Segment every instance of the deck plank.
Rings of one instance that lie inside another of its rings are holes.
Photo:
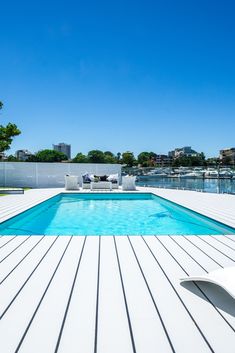
[[[32,273],[37,266],[40,266],[39,262],[42,261],[43,263],[43,257],[55,239],[54,237],[47,237],[44,242],[41,243],[36,249],[35,253],[31,253],[15,270],[0,286],[0,316],[11,301],[13,299],[17,292],[28,278],[30,279],[33,274]],[[3,270],[3,274],[5,272],[4,267],[5,263],[3,261],[1,268]]]
[[[127,317],[121,283],[118,267],[114,244],[114,239],[111,237],[101,237],[101,250],[100,273],[99,309],[97,352],[100,353],[118,353],[122,352],[129,353],[133,352]]]
[[[0,254],[2,250],[4,247],[5,247],[16,238],[16,235],[11,235],[7,236],[4,236],[1,243],[0,244]]]
[[[208,236],[206,237],[200,237],[200,240],[207,244],[214,249],[214,248],[221,253],[227,255],[225,256],[229,256],[233,261],[235,266],[235,249],[230,245],[225,244],[222,240],[218,242],[214,236]]]
[[[167,242],[167,246],[172,244],[170,243],[175,241],[178,245],[180,247],[191,256],[194,260],[198,262],[202,268],[197,272],[193,271],[192,266],[188,269],[190,273],[190,275],[205,274],[204,269],[209,272],[215,270],[220,267],[223,267],[222,263],[218,262],[218,260],[201,249],[200,246],[194,244],[191,239],[191,236],[171,236],[169,237],[170,241]],[[164,238],[165,243],[168,240]],[[181,255],[185,257],[185,253]]]
[[[130,240],[137,255],[149,284],[155,300],[158,306],[165,325],[173,344],[175,351],[185,353],[190,352],[194,353],[201,352],[210,352],[210,350],[193,321],[174,290],[165,276],[164,272],[155,260],[141,237],[130,237]],[[164,255],[164,249],[159,248],[157,252],[161,251]],[[157,241],[152,236],[151,236],[153,242]]]
[[[235,251],[235,240],[233,243],[232,239],[231,239],[224,235],[216,235],[212,237],[214,238],[226,245],[234,249]]]
[[[63,189],[33,189],[28,191],[21,195],[7,195],[3,198],[1,198],[0,203],[0,223],[28,209],[48,199],[61,193]]]
[[[45,239],[45,237],[41,236],[31,236],[22,246],[22,247],[17,249],[20,249],[14,253],[14,256],[8,256],[4,261],[0,263],[0,283],[2,282],[3,278],[4,278],[27,257],[30,252],[35,248],[39,241]]]
[[[5,259],[5,258],[9,257],[11,254],[19,249],[19,251],[21,250],[20,248],[24,247],[24,246],[27,242],[29,239],[29,237],[27,236],[20,236],[22,237],[17,236],[8,243],[1,249],[0,250],[0,265]]]
[[[97,273],[98,253],[99,241],[98,237],[87,237],[86,246],[85,244],[84,252],[80,266],[77,279],[74,288],[73,293],[69,307],[58,349],[58,353],[76,353],[80,350],[83,353],[92,353],[94,350],[95,328],[96,304]]]
[[[224,267],[229,266],[233,266],[235,265],[234,260],[234,253],[230,254],[228,251],[229,249],[224,252],[223,253],[220,249],[219,243],[216,244],[212,246],[206,241],[205,240],[203,235],[202,237],[193,235],[192,236],[188,236],[187,239],[196,246],[214,259],[221,265]],[[208,239],[210,238],[209,236]]]
[[[205,300],[207,299],[224,318],[233,328],[235,333],[235,314],[234,299],[223,290],[223,289],[211,284],[206,284],[202,282],[198,281],[196,285],[202,292],[202,294],[206,296]],[[207,268],[202,268],[201,266],[190,253],[186,253],[185,250],[177,245],[179,243],[172,241],[172,237],[162,237],[158,238],[163,245],[175,260],[178,265],[182,267],[182,268],[185,273],[185,277],[189,276],[198,275],[203,275],[207,273]],[[193,284],[189,283],[182,284],[187,288],[191,289]]]
[[[53,352],[56,346],[64,313],[68,300],[72,284],[80,256],[85,237],[73,237],[71,241],[69,236],[63,238],[66,242],[70,242],[63,258],[49,286],[45,296],[41,302],[35,315],[20,349],[23,352],[29,352],[39,353],[47,351]]]
[[[125,289],[130,316],[134,339],[137,352],[142,353],[149,352],[147,353],[156,352],[157,346],[163,352],[172,352],[172,350],[156,310],[141,273],[139,269],[132,251],[127,238],[119,236],[121,237],[115,237],[120,261]],[[144,329],[144,323],[148,323],[148,329]]]
[[[15,350],[19,343],[38,303],[61,256],[68,241],[66,237],[60,237],[51,248],[29,280],[22,288],[18,295],[17,294],[24,282],[26,277],[32,272],[32,268],[25,268],[26,264],[22,265],[21,270],[25,270],[18,277],[17,274],[18,271],[14,271],[12,275],[0,286],[0,311],[2,318],[0,322],[1,344],[4,349],[4,353],[11,353]],[[45,242],[40,249],[44,248],[44,253],[50,247],[45,248]],[[55,237],[49,237],[51,241]],[[34,257],[32,260],[35,263]]]
[[[223,194],[203,193],[194,191],[178,190],[167,189],[149,188],[145,188],[146,189],[155,194],[162,197],[188,208],[212,218],[228,225],[235,228],[235,216],[234,212],[235,206],[235,199],[234,195]],[[141,188],[142,191],[144,188]]]
[[[230,342],[231,346],[226,348],[226,352],[233,352],[233,347],[235,343],[235,335],[232,329],[218,313],[208,301],[203,298],[198,288],[192,283],[190,291],[184,287],[180,285],[179,278],[185,277],[185,273],[166,250],[163,251],[164,248],[161,243],[161,237],[157,237],[154,239],[151,237],[144,238],[151,249],[151,250],[163,268],[174,287],[188,309],[201,331],[204,337],[215,352],[223,352],[225,342]],[[222,335],[223,340],[220,339]]]

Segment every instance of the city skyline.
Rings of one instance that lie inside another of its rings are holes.
[[[134,153],[134,152],[129,150],[125,151],[120,151],[116,152],[111,150],[112,149],[106,150],[112,152],[115,156],[119,153],[123,153],[128,151],[133,153],[135,157],[137,157],[139,153],[146,152],[152,152],[159,156],[163,156],[163,155],[171,157],[175,154],[174,152],[186,149],[191,149],[190,153],[197,155],[201,153],[204,153],[206,158],[219,158],[219,155],[220,157],[222,151],[231,150],[235,150],[235,147],[228,147],[222,148],[218,151],[217,155],[215,155],[211,157],[206,156],[205,152],[199,150],[197,151],[191,148],[193,146],[178,146],[174,148],[173,149],[173,150],[166,151],[163,153],[158,153],[160,152],[154,150],[150,151],[143,150],[138,153]],[[7,151],[6,155],[13,155],[17,157],[19,152],[24,151],[27,153],[32,155],[42,150],[53,150],[53,149],[57,151],[62,152],[66,155],[67,155],[68,159],[73,159],[76,155],[78,153],[82,153],[86,155],[89,151],[85,151],[85,152],[80,150],[73,153],[71,153],[72,149],[72,148],[71,144],[66,143],[62,142],[60,142],[56,144],[52,144],[52,148],[46,147],[41,149],[37,151],[30,151],[26,148],[22,148],[11,153]],[[96,148],[94,148],[94,150],[99,150]],[[66,149],[69,148],[69,150]],[[101,151],[104,152],[106,151]],[[177,152],[176,155],[178,154]]]

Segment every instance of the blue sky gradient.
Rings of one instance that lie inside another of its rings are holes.
[[[110,1],[53,1],[47,2],[43,0],[37,3],[30,1],[2,3],[0,27],[0,99],[6,104],[1,114],[1,123],[14,122],[21,128],[22,134],[14,140],[10,154],[17,149],[26,148],[34,152],[38,150],[51,147],[53,143],[62,142],[71,143],[73,156],[78,152],[86,153],[92,149],[110,150],[116,152],[130,150],[137,154],[144,150],[164,153],[176,147],[190,145],[196,150],[205,152],[208,157],[217,155],[220,148],[235,146],[235,25],[235,1],[200,0]]]

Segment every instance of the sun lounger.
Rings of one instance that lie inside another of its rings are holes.
[[[226,268],[222,268],[212,271],[207,274],[199,276],[191,276],[184,278],[180,279],[181,282],[194,281],[202,281],[212,283],[217,285],[221,287],[227,292],[235,299],[235,267],[228,267]]]

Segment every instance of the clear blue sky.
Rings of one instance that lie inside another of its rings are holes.
[[[69,1],[42,1],[36,3],[32,1],[6,1],[1,3],[0,36],[0,98],[6,106],[1,115],[1,123],[14,122],[22,129],[22,135],[16,138],[10,152],[24,147],[32,151],[51,147],[52,143],[62,142],[71,143],[73,156],[78,151],[86,153],[91,149],[110,150],[114,152],[130,150],[137,154],[144,149],[162,153],[180,146],[191,145],[194,149],[205,152],[208,157],[217,155],[220,148],[235,146],[235,2],[226,0],[167,0]]]

